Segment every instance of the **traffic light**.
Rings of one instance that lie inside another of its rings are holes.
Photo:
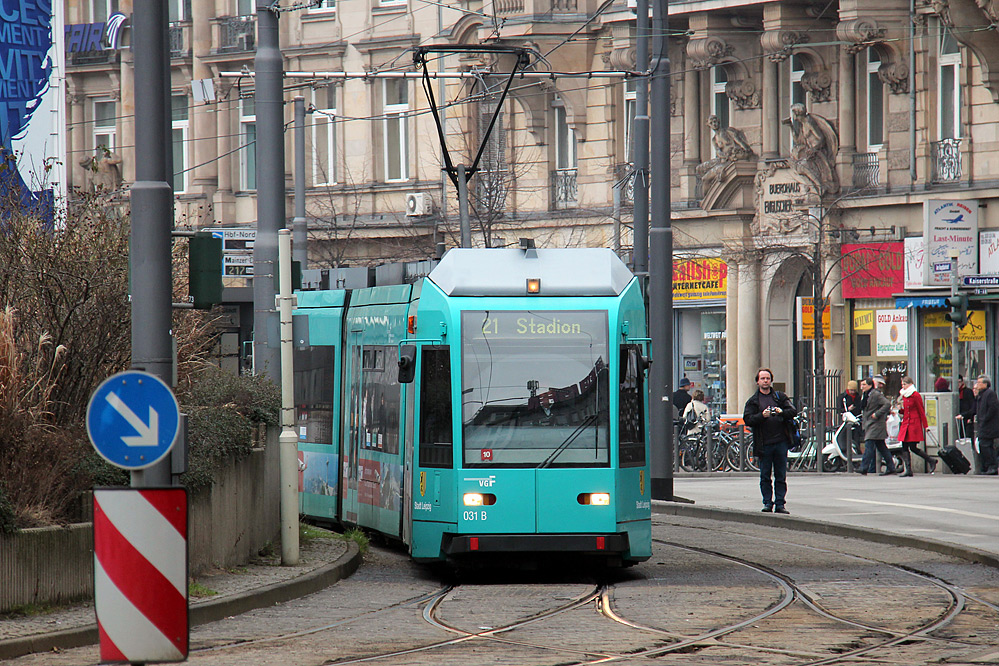
[[[946,319],[952,322],[959,328],[963,328],[968,323],[968,316],[969,300],[966,294],[957,294],[946,298],[946,305],[952,310],[945,315]]]
[[[213,237],[210,232],[199,232],[190,238],[189,249],[189,293],[195,309],[208,309],[222,302],[223,282],[222,283],[223,265],[222,251],[223,247],[222,238]]]

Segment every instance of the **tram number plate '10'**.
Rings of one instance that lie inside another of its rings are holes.
[[[487,512],[484,510],[468,510],[464,511],[463,518],[466,521],[485,521],[487,518]]]

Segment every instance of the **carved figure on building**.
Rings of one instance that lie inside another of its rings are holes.
[[[695,172],[700,175],[705,186],[715,179],[729,162],[756,160],[757,156],[749,144],[742,130],[731,127],[721,128],[718,116],[712,115],[708,117],[707,126],[714,132],[712,143],[715,149],[716,157],[697,166]]]
[[[791,117],[782,123],[790,125],[793,137],[793,144],[790,157],[790,163],[793,170],[812,183],[821,196],[836,194],[840,188],[838,176],[835,166],[835,159],[839,148],[838,135],[830,122],[824,117],[807,112],[803,104],[798,103],[791,106]]]
[[[91,172],[91,189],[95,192],[113,192],[120,189],[122,184],[121,168],[122,158],[117,154],[102,146],[98,151],[98,155],[82,158],[79,162],[80,166]]]

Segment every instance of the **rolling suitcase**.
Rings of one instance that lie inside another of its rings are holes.
[[[971,466],[968,460],[962,452],[954,446],[945,446],[940,448],[938,455],[954,474],[966,474],[970,471]]]

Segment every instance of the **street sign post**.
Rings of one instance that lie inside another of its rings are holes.
[[[112,465],[129,470],[145,469],[162,460],[170,451],[178,434],[180,418],[179,406],[169,386],[156,376],[146,372],[133,370],[117,374],[104,381],[93,394],[87,407],[86,422],[88,435],[97,452]]]
[[[95,610],[100,630],[101,663],[183,662],[188,656],[189,636],[188,597],[188,509],[186,489],[181,487],[162,488],[99,488],[94,490],[94,572]]]

